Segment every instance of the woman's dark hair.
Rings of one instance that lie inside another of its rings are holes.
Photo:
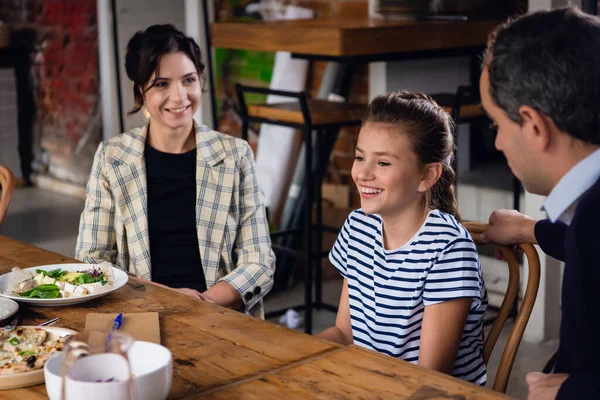
[[[442,173],[439,179],[426,194],[426,206],[452,215],[460,221],[455,188],[456,176],[452,166],[454,151],[454,143],[453,134],[454,124],[450,116],[430,97],[424,94],[403,91],[379,95],[373,99],[367,107],[363,123],[374,123],[385,124],[396,128],[401,132],[407,135],[412,145],[412,149],[417,156],[422,166],[432,163],[440,163],[442,167]]]
[[[586,14],[575,8],[568,7],[546,11],[537,11],[511,20],[499,26],[490,35],[482,66],[488,68],[490,83],[489,94],[496,104],[516,123],[521,123],[520,106],[527,105],[548,116],[560,130],[575,138],[591,144],[600,144],[600,51],[600,21],[598,17]]]
[[[129,115],[137,113],[143,107],[144,99],[143,87],[147,85],[153,73],[159,74],[160,59],[163,55],[175,52],[182,52],[187,55],[196,67],[198,74],[201,75],[205,67],[201,60],[201,50],[195,41],[178,30],[172,25],[166,24],[164,25],[152,25],[144,31],[138,31],[130,40],[127,47],[125,66],[128,77],[134,82],[133,88],[135,105],[129,113]],[[154,85],[152,83],[148,89]]]

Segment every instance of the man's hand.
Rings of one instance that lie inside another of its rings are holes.
[[[531,372],[525,377],[529,388],[528,393],[528,400],[554,400],[556,397],[563,382],[568,378],[569,374],[545,374],[538,372]]]
[[[483,242],[488,243],[492,242],[497,244],[510,245],[521,243],[537,243],[534,232],[536,221],[530,217],[520,213],[515,210],[501,210],[493,211],[489,218],[489,227],[486,231],[482,233],[481,238]]]

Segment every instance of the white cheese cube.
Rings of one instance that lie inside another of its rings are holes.
[[[50,277],[44,276],[41,281],[41,284],[55,284],[56,280]]]
[[[43,283],[41,283],[45,275],[41,274],[37,274],[34,278],[34,279],[37,284],[37,286],[41,285]]]
[[[95,282],[97,283],[88,284],[80,285],[83,287],[91,294],[95,293],[99,293],[104,291],[106,290],[104,286],[99,282]]]
[[[64,286],[64,291],[70,295],[71,295],[75,292],[76,286],[69,283],[65,283]]]

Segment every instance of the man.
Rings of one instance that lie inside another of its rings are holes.
[[[600,20],[572,7],[533,13],[505,23],[490,37],[480,80],[482,104],[498,131],[495,146],[506,155],[509,166],[528,192],[548,196],[544,204],[548,219],[537,222],[515,211],[499,210],[491,214],[489,228],[484,234],[485,240],[506,244],[521,242],[538,243],[545,253],[566,262],[562,290],[562,315],[559,348],[553,374],[529,373],[526,379],[529,386],[529,399],[600,399],[600,262]]]

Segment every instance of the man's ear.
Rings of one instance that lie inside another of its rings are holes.
[[[544,151],[549,148],[552,137],[552,132],[557,129],[551,118],[535,109],[527,105],[519,107],[519,112],[521,119],[522,130],[524,139],[530,147],[538,151]]]
[[[443,171],[442,163],[431,163],[426,165],[423,171],[420,184],[419,183],[418,191],[423,193],[427,191],[437,183],[441,176]]]

